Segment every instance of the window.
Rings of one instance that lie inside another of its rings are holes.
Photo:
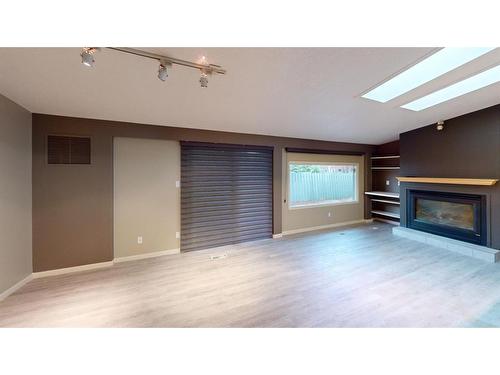
[[[326,164],[298,162],[291,162],[289,165],[289,204],[290,208],[295,208],[325,205],[332,205],[358,202],[357,172],[358,164]]]

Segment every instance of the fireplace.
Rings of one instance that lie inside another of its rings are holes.
[[[486,201],[485,196],[468,194],[413,190],[407,190],[407,227],[418,230],[455,239],[477,244],[482,245],[486,245]]]

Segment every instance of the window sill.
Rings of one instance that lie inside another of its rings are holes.
[[[305,205],[293,206],[288,205],[288,209],[291,210],[297,210],[311,208],[329,207],[333,206],[352,205],[358,204],[361,202],[358,200],[354,201],[345,202],[327,203],[309,204]]]

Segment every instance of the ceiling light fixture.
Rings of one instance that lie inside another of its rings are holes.
[[[384,103],[408,92],[436,78],[461,66],[491,51],[496,48],[443,48],[416,64],[366,93],[361,97]]]
[[[203,70],[201,70],[201,75],[199,80],[201,88],[207,88],[208,86],[208,74]]]
[[[200,77],[199,82],[201,87],[203,88],[207,88],[208,86],[208,71],[204,69],[200,69]],[[206,56],[202,56],[199,61],[199,64],[204,65],[204,66],[208,65],[207,61]]]
[[[165,62],[160,62],[159,68],[158,71],[158,77],[161,81],[165,82],[168,76],[167,65]]]
[[[98,48],[94,47],[84,47],[80,55],[82,60],[82,64],[88,67],[93,67],[95,63],[94,53],[98,51]]]
[[[449,86],[406,104],[400,107],[403,108],[415,111],[420,111],[444,102],[466,94],[480,89],[496,83],[500,81],[500,64],[494,67],[475,75]]]
[[[217,74],[226,74],[226,70],[221,67],[222,66],[207,63],[205,57],[201,58],[201,63],[195,63],[190,61],[178,59],[141,50],[129,48],[106,47],[109,49],[115,51],[134,55],[150,59],[157,60],[160,64],[158,72],[158,78],[164,82],[168,76],[167,68],[169,68],[174,64],[190,68],[198,69],[201,73],[200,82],[201,87],[206,88],[208,85],[208,75]],[[83,51],[82,53],[82,60],[83,58]]]

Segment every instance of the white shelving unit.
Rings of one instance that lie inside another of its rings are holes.
[[[392,218],[396,218],[399,219],[400,217],[401,216],[397,213],[387,211],[377,210],[371,210],[371,213],[375,214]]]
[[[383,203],[396,205],[400,205],[400,203],[399,201],[395,201],[379,199],[371,198],[372,202],[378,202]]]
[[[368,202],[368,207],[374,219],[393,224],[398,224],[400,217],[400,196],[397,192],[374,190],[365,192]],[[389,180],[393,183],[396,183],[396,178],[397,174],[400,169],[400,155],[381,155],[381,156],[371,156],[372,166],[371,166],[373,186],[377,189],[389,189],[394,190],[391,185],[384,183]]]
[[[400,155],[394,155],[390,156],[377,156],[371,157],[372,160],[389,159],[401,158],[400,157]]]
[[[377,196],[386,197],[395,198],[399,199],[399,193],[390,192],[378,191],[368,191],[370,192],[365,192],[365,195]]]
[[[371,167],[372,170],[396,170],[400,169],[400,167]]]

